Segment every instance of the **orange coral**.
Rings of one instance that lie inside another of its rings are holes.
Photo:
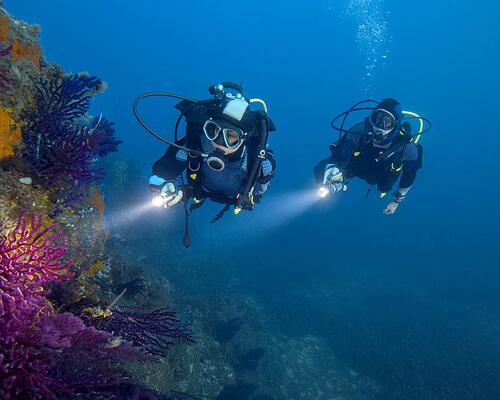
[[[12,157],[14,154],[13,147],[21,142],[21,132],[20,128],[16,125],[14,121],[6,110],[0,108],[0,160]]]
[[[34,45],[20,43],[20,41],[16,39],[12,46],[12,57],[14,62],[15,62],[21,59],[26,59],[32,62],[36,67],[38,71],[40,71],[41,65],[40,66],[41,49],[38,44],[32,44]]]
[[[97,208],[97,210],[101,216],[103,216],[105,211],[105,203],[101,193],[100,192],[97,187],[94,186],[92,190],[91,199],[91,203],[96,210]]]
[[[4,15],[0,16],[0,42],[5,42],[3,43],[9,42],[9,34],[10,30],[9,19],[7,15]]]
[[[105,265],[105,264],[102,260],[98,260],[90,266],[90,267],[86,272],[86,276],[90,278],[93,278]]]

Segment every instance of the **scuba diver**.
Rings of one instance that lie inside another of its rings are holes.
[[[423,146],[418,143],[421,134],[430,130],[432,124],[428,120],[412,112],[404,111],[397,99],[387,98],[379,102],[367,100],[358,103],[345,112],[337,116],[332,122],[332,128],[340,132],[339,140],[330,146],[331,154],[327,159],[321,161],[314,169],[315,178],[320,187],[317,194],[322,198],[334,193],[347,191],[349,181],[354,178],[361,178],[371,185],[376,185],[381,198],[385,197],[399,179],[399,185],[392,198],[383,211],[384,214],[394,214],[398,207],[404,200],[415,181],[418,171],[422,166]],[[361,122],[346,130],[343,125],[351,112],[370,109],[370,115]],[[417,135],[411,135],[412,126],[408,119],[418,119],[420,126]],[[358,107],[365,103],[376,103],[375,107]],[[336,126],[335,122],[343,117],[341,128]],[[424,130],[424,120],[429,126]]]
[[[276,166],[272,151],[267,148],[269,133],[275,130],[275,126],[268,116],[266,103],[260,99],[251,99],[244,97],[241,85],[229,82],[209,87],[212,98],[200,101],[168,93],[147,93],[138,97],[134,103],[134,113],[140,124],[154,136],[170,145],[163,156],[153,164],[149,187],[153,195],[153,205],[160,207],[172,207],[181,202],[184,203],[186,222],[184,244],[187,248],[190,243],[188,231],[188,215],[194,210],[202,206],[207,199],[225,205],[212,222],[218,221],[232,206],[236,215],[242,210],[252,210],[255,204],[259,203],[271,182]],[[137,112],[137,103],[144,98],[156,96],[172,97],[183,100],[174,107],[181,112],[176,123],[173,142],[162,138],[144,124]],[[185,135],[179,139],[177,133],[182,118],[186,120]],[[251,110],[250,105],[258,102],[265,110]],[[192,204],[187,206],[191,198]]]

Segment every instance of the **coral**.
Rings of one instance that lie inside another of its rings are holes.
[[[38,289],[43,285],[50,282],[60,282],[67,279],[71,276],[69,271],[70,263],[61,261],[67,249],[62,245],[56,244],[61,235],[60,231],[55,233],[56,224],[44,228],[41,215],[36,216],[32,213],[29,217],[24,212],[19,215],[17,226],[13,230],[0,233],[0,276],[12,283]]]
[[[115,139],[115,134],[114,123],[109,121],[104,117],[98,117],[100,118],[95,118],[91,125],[97,133],[95,141],[97,145],[97,149],[96,150],[99,157],[103,157],[109,153],[117,151],[117,146],[123,142]]]
[[[0,42],[8,42],[9,40],[10,27],[9,18],[7,15],[0,15]]]
[[[22,398],[23,394],[31,393],[25,398],[34,399],[51,397],[51,387],[54,383],[48,376],[53,356],[50,350],[40,345],[37,339],[37,325],[42,319],[50,317],[53,313],[52,307],[44,296],[45,292],[41,285],[69,278],[69,263],[60,262],[66,250],[55,242],[60,236],[53,232],[55,225],[43,228],[41,217],[28,217],[22,212],[14,229],[0,232],[0,369],[1,373],[0,394],[3,399]]]
[[[26,112],[25,117],[31,130],[40,133],[48,135],[57,135],[62,125],[76,122],[76,119],[82,116],[88,111],[92,97],[98,92],[103,83],[98,77],[92,77],[85,73],[69,75],[65,75],[60,73],[55,73],[51,78],[42,77],[38,83],[36,89],[35,108]]]
[[[40,398],[49,398],[52,392],[50,388],[54,382],[47,376],[51,361],[50,352],[45,352],[33,339],[34,326],[39,320],[40,316],[50,314],[51,310],[45,299],[36,293],[23,286],[15,286],[4,277],[0,275],[0,398],[7,400],[21,398],[35,399]],[[32,390],[36,391],[39,395],[24,396]]]
[[[102,270],[103,269],[105,265],[104,261],[100,260],[98,260],[92,264],[85,273],[85,276],[89,278],[94,278],[98,272]]]
[[[97,321],[101,329],[117,334],[121,337],[137,346],[143,347],[149,354],[157,356],[165,356],[169,350],[176,342],[193,343],[193,336],[190,330],[190,324],[180,321],[177,317],[176,313],[166,308],[159,309],[145,313],[140,313],[132,308],[125,308],[121,309],[114,309],[110,315]]]
[[[0,108],[0,160],[12,157],[14,154],[14,147],[20,143],[21,139],[21,130],[6,110]],[[1,84],[1,76],[0,78],[0,86]]]
[[[98,211],[101,216],[103,216],[105,212],[105,203],[102,195],[98,188],[94,186],[93,188],[92,188],[90,201],[93,207]]]
[[[11,45],[7,47],[4,47],[6,48],[0,50],[0,57],[4,57],[8,55],[8,53],[9,55],[12,49],[12,45]]]
[[[60,261],[67,249],[55,243],[59,237],[54,231],[54,225],[43,228],[41,217],[28,217],[22,212],[15,229],[0,231],[0,398],[7,400],[22,399],[31,400],[82,397],[88,395],[94,398],[119,399],[126,398],[119,395],[125,386],[133,393],[148,393],[149,398],[162,398],[136,384],[134,380],[120,367],[121,363],[132,361],[147,361],[149,357],[138,348],[109,332],[85,325],[84,321],[70,313],[56,315],[46,296],[48,292],[40,285],[59,282],[64,278],[69,278],[68,264]]]
[[[16,39],[12,46],[12,58],[14,62],[26,59],[33,63],[39,72],[41,68],[41,49],[38,44],[34,44],[22,43]]]
[[[94,327],[87,327],[81,319],[70,313],[64,313],[53,317],[44,319],[40,325],[40,340],[42,345],[59,351],[60,355],[56,368],[50,370],[52,379],[62,383],[73,392],[84,393],[131,381],[130,377],[116,364],[130,361],[147,360],[146,356],[138,349],[133,347],[128,343],[113,337],[110,333],[99,330]]]
[[[113,282],[109,283],[104,279],[94,279],[93,282],[97,284],[101,288],[108,292],[116,293],[120,293],[126,289],[125,296],[128,298],[133,298],[139,294],[143,294],[146,290],[146,281],[142,278],[133,278],[126,281],[117,283],[118,282]],[[87,272],[87,276],[92,277]]]
[[[31,109],[23,112],[28,125],[22,130],[26,149],[24,157],[46,181],[47,185],[57,182],[68,186],[70,190],[69,199],[75,194],[77,201],[84,195],[80,192],[90,183],[99,181],[104,174],[104,170],[93,167],[99,156],[110,151],[116,151],[116,147],[119,142],[113,139],[114,131],[106,128],[113,125],[105,120],[104,125],[87,126],[81,119],[89,109],[91,99],[102,88],[103,83],[100,79],[84,74],[65,76],[57,73],[49,79],[43,77],[38,84],[35,99],[35,103]]]

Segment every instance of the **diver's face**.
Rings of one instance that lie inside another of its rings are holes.
[[[214,147],[216,149],[222,152],[226,155],[232,154],[239,150],[245,141],[243,132],[240,128],[228,126],[229,125],[210,119],[204,123],[203,129],[205,136],[210,140]]]
[[[212,141],[212,144],[215,150],[219,150],[223,152],[224,155],[230,155],[236,153],[244,144],[246,139],[242,139],[238,145],[236,147],[232,148],[228,148],[227,146],[220,144],[215,141]]]

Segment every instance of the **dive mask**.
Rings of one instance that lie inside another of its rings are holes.
[[[205,136],[211,141],[215,142],[228,148],[229,149],[235,149],[239,147],[245,135],[241,129],[237,128],[233,128],[223,127],[213,120],[209,119],[204,123],[203,129]]]
[[[396,124],[396,120],[393,114],[388,111],[384,109],[377,109],[371,114],[369,119],[373,129],[374,139],[375,140],[380,142],[385,140],[394,128]]]

